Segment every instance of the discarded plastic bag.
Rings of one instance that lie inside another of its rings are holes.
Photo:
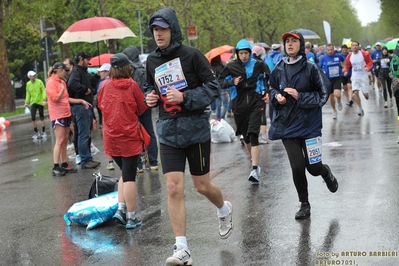
[[[87,225],[86,230],[90,230],[99,225],[111,219],[117,210],[118,206],[118,192],[116,191],[98,197],[86,200],[73,204],[65,214],[64,219],[67,225],[70,226],[72,222],[76,223],[80,225]]]
[[[218,120],[214,119],[210,119],[211,131],[211,139],[212,143],[223,143],[235,141],[237,140],[237,137],[235,136],[235,132],[231,125],[223,119]]]

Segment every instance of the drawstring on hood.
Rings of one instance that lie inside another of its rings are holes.
[[[171,39],[169,47],[166,50],[162,51],[158,48],[157,47],[156,51],[164,54],[169,54],[176,48],[180,46],[183,41],[183,39],[177,16],[174,10],[170,8],[163,8],[155,13],[151,18],[149,22],[149,26],[152,33],[153,33],[153,27],[151,26],[154,21],[155,18],[163,18],[169,25],[169,27],[171,31]]]

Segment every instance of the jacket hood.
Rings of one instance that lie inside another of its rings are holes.
[[[171,39],[170,46],[165,50],[167,51],[162,51],[162,53],[168,53],[181,45],[183,39],[178,19],[176,14],[174,10],[170,8],[163,8],[155,13],[151,18],[149,22],[149,26],[152,34],[153,36],[153,27],[150,26],[153,22],[155,18],[162,18],[167,21],[171,30]],[[156,51],[160,51],[159,47]]]
[[[305,41],[303,36],[300,32],[296,31],[291,31],[288,33],[292,33],[299,36],[300,38],[300,49],[297,55],[297,56],[302,55],[306,57],[305,48]],[[284,52],[287,56],[286,45],[286,40],[283,40],[284,44]]]
[[[122,53],[126,55],[131,62],[131,65],[135,66],[135,68],[139,67],[143,67],[141,62],[139,58],[139,51],[137,47],[133,45],[123,50]]]
[[[104,79],[104,82],[111,82],[113,88],[120,90],[125,90],[129,88],[133,82],[134,81],[130,78],[124,78],[118,79],[112,78],[106,81]]]
[[[248,50],[250,54],[250,58],[252,58],[252,49],[250,44],[247,40],[243,39],[242,39],[237,43],[235,51],[237,59],[239,60],[238,52],[241,50]]]

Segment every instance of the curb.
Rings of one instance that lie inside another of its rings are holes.
[[[32,122],[30,114],[21,114],[23,115],[18,115],[5,118],[6,120],[10,121],[10,125],[18,125],[27,123],[31,123]],[[49,118],[48,113],[48,111],[44,111],[44,118],[47,119]]]

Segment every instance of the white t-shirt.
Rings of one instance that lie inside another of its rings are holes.
[[[365,60],[364,59],[363,54],[359,51],[357,54],[353,53],[352,54],[350,58],[350,61],[352,65],[352,77],[363,77],[368,75],[368,71],[365,70],[366,64]]]

